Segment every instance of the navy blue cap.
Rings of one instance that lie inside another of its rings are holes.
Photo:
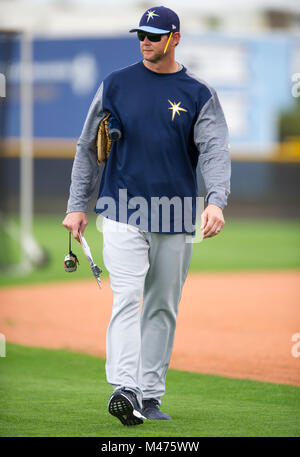
[[[159,6],[148,9],[143,15],[140,21],[139,26],[135,28],[130,30],[130,32],[143,31],[148,33],[157,34],[165,34],[171,32],[175,33],[180,31],[180,23],[178,15],[172,10],[163,6]]]

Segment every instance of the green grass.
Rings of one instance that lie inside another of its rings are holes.
[[[241,220],[231,219],[227,221],[223,230],[218,236],[193,244],[193,256],[189,272],[202,271],[223,271],[269,269],[291,269],[300,268],[300,221],[286,220]],[[91,273],[87,262],[78,243],[73,240],[72,249],[78,257],[80,262],[77,272],[73,273],[65,273],[63,265],[63,259],[68,250],[68,233],[61,223],[63,216],[36,216],[34,222],[34,235],[49,255],[49,262],[47,266],[36,269],[28,275],[18,276],[0,275],[0,286],[7,285],[26,284],[53,281],[72,281],[91,277]],[[102,276],[107,278],[108,274],[103,264],[102,253],[102,234],[97,231],[96,224],[96,216],[91,213],[85,235],[90,246],[95,261],[103,270]],[[19,250],[16,245],[6,238],[2,246],[10,246],[10,251],[7,255],[8,259],[17,259]]]
[[[236,270],[271,269],[287,269],[300,268],[300,221],[274,220],[237,220],[233,219],[228,221],[220,235],[205,240],[198,244],[194,244],[193,257],[191,269],[197,271]]]
[[[105,380],[104,361],[96,357],[64,351],[25,347],[13,344],[7,344],[6,358],[0,358],[0,386],[1,390],[0,411],[0,436],[85,436],[108,437],[152,437],[257,436],[300,436],[300,387],[266,383],[247,380],[238,380],[216,376],[169,370],[167,377],[167,393],[162,400],[162,409],[172,416],[173,421],[147,421],[142,425],[131,427],[125,427],[107,412],[107,401],[112,389]]]
[[[36,216],[34,220],[34,236],[48,255],[49,260],[47,265],[37,268],[29,274],[16,276],[12,275],[0,275],[0,286],[36,283],[58,281],[75,281],[79,279],[92,278],[92,274],[89,267],[88,263],[78,242],[72,239],[72,250],[77,256],[79,260],[79,265],[77,271],[73,273],[66,273],[64,270],[64,258],[69,250],[69,236],[67,230],[61,225],[64,215],[52,215],[50,216]],[[103,271],[102,277],[107,277],[108,274],[103,264],[102,257],[102,234],[97,231],[96,224],[96,217],[91,214],[85,233],[86,238],[91,250],[93,257],[95,263],[100,266]],[[16,249],[16,243],[10,243],[9,259],[14,262],[18,260],[19,249]]]

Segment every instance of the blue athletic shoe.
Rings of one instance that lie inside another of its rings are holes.
[[[113,392],[109,399],[108,408],[109,413],[116,417],[120,420],[122,424],[128,426],[142,424],[145,418],[142,412],[140,408],[139,408],[136,396],[134,392],[126,389],[127,388],[120,388]]]
[[[148,419],[153,420],[171,420],[172,418],[168,415],[160,411],[160,406],[159,401],[153,398],[149,399],[143,400],[143,408],[142,412],[144,416]]]

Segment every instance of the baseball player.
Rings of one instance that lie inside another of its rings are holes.
[[[94,210],[103,217],[103,260],[109,274],[113,297],[112,316],[107,330],[106,347],[106,376],[113,389],[108,404],[108,411],[125,425],[141,424],[145,419],[170,420],[170,416],[160,410],[161,398],[165,392],[165,380],[172,350],[179,302],[190,264],[193,244],[186,242],[186,234],[195,234],[196,199],[198,195],[196,172],[199,166],[204,179],[206,190],[205,201],[207,205],[201,215],[201,234],[204,239],[215,236],[224,226],[223,210],[230,192],[230,160],[227,125],[215,90],[175,60],[175,48],[181,39],[179,17],[170,9],[160,6],[148,9],[143,15],[138,26],[129,32],[137,32],[142,57],[141,61],[112,73],[103,80],[91,105],[79,140],[73,165],[67,212],[63,224],[78,241],[78,228],[83,233],[87,223],[87,204],[96,185],[100,182],[99,196]],[[121,126],[122,138],[113,144],[107,161],[98,166],[96,140],[99,125],[107,113],[111,113]],[[157,201],[173,201],[168,217],[163,215]],[[185,215],[191,216],[192,225],[186,222]]]

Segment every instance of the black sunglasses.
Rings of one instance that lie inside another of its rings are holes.
[[[137,34],[139,41],[144,41],[145,37],[146,37],[152,42],[157,42],[161,41],[161,39],[162,35],[167,35],[170,33],[166,34],[155,34],[146,33],[142,31],[138,31]]]

